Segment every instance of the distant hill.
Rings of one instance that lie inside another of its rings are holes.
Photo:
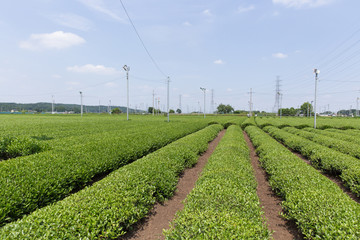
[[[52,112],[52,103],[40,102],[38,103],[0,103],[0,112],[8,112],[15,111],[19,112],[23,111],[34,112]],[[54,106],[54,112],[69,112],[80,113],[81,105],[75,104],[69,104],[56,103]],[[90,106],[84,105],[83,108],[84,113],[95,113],[104,112],[108,112],[108,106],[101,105],[99,110],[99,106]],[[126,112],[126,107],[120,106],[111,106],[111,109],[118,108],[123,112]],[[132,109],[128,108],[130,113],[134,113],[136,109]],[[137,112],[145,112],[142,110],[137,110]]]

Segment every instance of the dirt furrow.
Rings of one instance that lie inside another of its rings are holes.
[[[250,151],[251,162],[253,167],[256,179],[258,183],[257,194],[260,200],[260,203],[263,208],[264,213],[265,217],[269,230],[273,232],[273,239],[278,240],[282,240],[303,239],[302,235],[299,232],[294,222],[285,219],[279,214],[282,212],[281,203],[282,199],[275,194],[271,188],[267,179],[267,174],[260,165],[259,159],[256,154],[255,149],[248,135],[244,132],[245,139],[248,144]]]
[[[133,240],[143,240],[166,239],[162,234],[163,229],[167,229],[169,227],[169,223],[174,219],[175,213],[183,208],[183,204],[182,202],[194,187],[197,180],[203,168],[207,162],[209,158],[224,135],[226,130],[222,130],[218,135],[211,143],[210,141],[207,151],[202,154],[199,158],[197,164],[192,168],[186,169],[180,177],[177,187],[177,189],[173,197],[162,204],[157,203],[151,211],[149,216],[135,226],[134,230],[130,232],[120,239]]]

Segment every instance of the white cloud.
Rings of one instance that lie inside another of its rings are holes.
[[[275,58],[283,59],[288,57],[289,56],[283,53],[275,53],[271,55]]]
[[[184,26],[191,26],[193,25],[189,22],[187,21],[182,24]]]
[[[119,73],[120,72],[115,69],[116,68],[106,67],[102,65],[85,64],[87,65],[80,66],[76,65],[71,67],[68,67],[67,70],[71,72],[82,73],[92,73],[104,75],[114,75]]]
[[[66,83],[66,84],[72,86],[77,86],[81,84],[79,82],[69,81],[67,82]]]
[[[73,28],[78,30],[87,31],[91,28],[91,22],[87,18],[74,14],[60,14],[53,17],[55,22],[63,26]]]
[[[285,6],[286,7],[300,8],[307,7],[313,8],[318,7],[332,3],[335,0],[273,0],[273,3],[276,4],[280,4]]]
[[[202,12],[202,13],[207,16],[213,16],[213,15],[210,10],[211,9],[207,9]]]
[[[125,23],[126,21],[114,12],[107,8],[106,8],[103,0],[77,0],[86,6],[92,9],[108,16],[117,21]]]
[[[111,88],[119,86],[114,82],[109,82],[105,84],[105,86]]]
[[[234,90],[230,88],[226,88],[228,89],[225,91],[230,92],[232,92]]]
[[[273,16],[275,17],[280,15],[281,14],[277,11],[274,11],[272,15]]]
[[[25,41],[20,42],[19,46],[24,49],[31,50],[57,49],[62,49],[67,48],[85,43],[85,40],[79,36],[75,34],[71,33],[66,33],[62,31],[57,31],[52,33],[36,34],[31,34],[29,39]]]
[[[62,77],[62,76],[57,74],[54,74],[50,77],[57,79],[63,78]]]
[[[215,60],[214,63],[215,64],[221,65],[226,63],[222,60],[220,59],[217,60]]]
[[[240,6],[238,7],[237,11],[238,13],[242,13],[251,11],[255,9],[255,6],[253,5],[251,5],[246,7]]]

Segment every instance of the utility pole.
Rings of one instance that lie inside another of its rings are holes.
[[[123,68],[126,72],[127,80],[127,120],[129,120],[129,75],[130,67],[129,67],[126,65],[125,64]]]
[[[282,116],[282,95],[284,94],[279,93],[280,95],[280,120]]]
[[[316,113],[317,97],[317,89],[318,75],[320,72],[320,70],[316,69],[314,69],[315,77],[315,91],[314,106],[314,127],[316,130]]]
[[[249,108],[249,116],[252,117],[252,105],[253,105],[252,101],[252,97],[253,91],[252,93],[252,88],[250,88],[250,93],[249,91],[250,95]]]
[[[81,118],[83,115],[83,96],[81,91],[78,93],[80,93],[81,103]]]
[[[206,117],[205,108],[206,93],[206,88],[204,88],[200,87],[200,88],[203,92],[204,96],[204,119]]]
[[[153,101],[152,108],[153,106],[152,113],[153,117],[155,113],[155,106],[154,105],[155,101],[155,97],[154,99],[155,95],[154,90],[153,91]]]
[[[54,95],[52,95],[52,114],[54,114]]]
[[[169,91],[170,77],[167,77],[167,121],[169,122],[170,121],[169,118]]]
[[[182,97],[181,93],[179,96],[179,108],[181,112],[179,113],[182,113],[182,104],[181,103]]]
[[[160,97],[158,97],[158,116],[160,113]]]
[[[308,102],[307,115],[307,117],[309,117],[310,107],[309,102]]]
[[[359,115],[359,97],[357,97],[357,103],[356,107],[357,105],[356,110],[356,117],[360,116]]]
[[[209,113],[213,114],[214,112],[214,89],[211,89],[211,112]]]

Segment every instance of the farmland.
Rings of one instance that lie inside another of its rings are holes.
[[[172,116],[170,122],[159,116],[131,116],[130,122],[123,116],[95,115],[83,116],[17,116],[7,115],[1,116],[0,141],[1,145],[0,176],[0,239],[115,239],[137,230],[133,227],[149,215],[155,203],[167,203],[176,192],[178,181],[183,171],[196,165],[199,156],[207,150],[208,144],[225,128],[225,134],[211,156],[184,202],[184,209],[178,211],[164,233],[165,239],[271,239],[273,229],[269,228],[270,223],[264,217],[264,205],[259,198],[258,185],[251,163],[250,150],[244,139],[244,134],[248,135],[256,150],[261,166],[266,173],[272,190],[281,200],[282,211],[281,216],[284,220],[295,223],[296,229],[304,239],[360,239],[360,207],[358,201],[360,194],[360,124],[357,119],[319,119],[319,129],[313,129],[311,119],[297,118],[248,118],[236,116]],[[350,191],[355,197],[351,198],[343,189]],[[302,155],[309,163],[298,157],[295,153]],[[339,179],[335,184],[333,178]]]

